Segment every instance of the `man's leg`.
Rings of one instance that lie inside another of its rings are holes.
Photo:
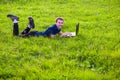
[[[29,20],[28,25],[23,31],[21,34],[22,37],[26,37],[35,36],[37,34],[35,33],[39,31],[30,31],[32,27],[33,29],[35,26],[33,18],[30,16],[29,15],[28,20]]]
[[[30,31],[29,33],[22,35],[22,37],[26,37],[37,36],[38,31]]]
[[[19,30],[18,23],[14,23],[14,24],[13,28],[14,26],[13,31],[13,35],[18,36],[19,34]]]
[[[31,17],[32,16],[28,17],[29,22],[27,28],[26,26],[26,30],[25,28],[21,34],[22,35],[24,35],[28,33],[31,29],[32,28],[36,27],[35,26],[33,18]]]
[[[18,36],[19,34],[19,29],[18,25],[19,17],[15,16],[11,14],[8,14],[7,17],[9,17],[13,22],[14,23],[13,28],[13,35]]]

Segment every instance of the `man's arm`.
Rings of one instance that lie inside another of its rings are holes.
[[[66,33],[61,33],[60,37],[71,37],[73,35],[69,32],[64,32]]]
[[[55,38],[55,35],[51,34],[50,37],[51,38]]]
[[[51,34],[50,37],[51,38],[55,38],[56,35]],[[61,38],[62,36],[62,32],[59,32],[58,34]]]
[[[61,38],[62,36],[62,32],[61,31],[58,33]]]

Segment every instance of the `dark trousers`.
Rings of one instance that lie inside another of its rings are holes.
[[[14,36],[18,36],[19,34],[19,30],[18,23],[14,23],[13,28],[13,34]]]
[[[31,31],[30,33],[31,28],[27,27],[25,27],[27,28],[23,30],[21,34],[22,37],[26,37],[35,36],[36,32],[39,32],[37,31]],[[19,28],[18,23],[14,23],[13,28],[13,35],[18,36],[19,34]]]

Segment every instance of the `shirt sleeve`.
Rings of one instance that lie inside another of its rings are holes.
[[[48,37],[49,36],[52,34],[53,35],[55,35],[61,31],[62,30],[58,30],[56,26],[57,25],[54,25],[50,27],[45,31],[45,33]]]

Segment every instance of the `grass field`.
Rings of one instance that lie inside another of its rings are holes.
[[[0,0],[0,80],[120,80],[120,0]],[[75,26],[79,21],[80,25],[79,35],[75,37],[69,38],[61,38],[57,36],[53,39],[41,37],[36,37],[26,38],[16,37],[12,35],[13,25],[12,21],[5,16],[9,13],[16,15],[20,17],[19,25],[20,33],[27,25],[28,21],[27,16],[31,16],[34,18],[36,26],[34,30],[43,31],[49,26],[55,23],[56,17],[61,16],[65,19],[64,26],[62,30],[63,32],[70,31],[75,31]]]

